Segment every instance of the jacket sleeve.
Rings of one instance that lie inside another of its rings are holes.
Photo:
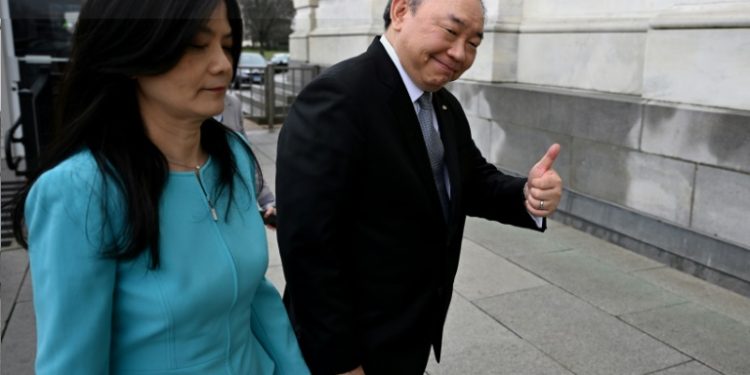
[[[34,184],[26,200],[25,217],[28,230],[29,253],[37,327],[36,373],[40,375],[49,374],[104,374],[109,372],[110,339],[112,330],[111,323],[117,261],[103,257],[101,252],[105,239],[103,219],[99,195],[91,193],[91,183],[67,170],[53,169],[40,177]]]
[[[472,139],[469,124],[463,111],[455,98],[450,97],[453,107],[457,109],[457,121],[463,125],[458,133],[458,146],[462,153],[461,160],[465,178],[464,195],[466,202],[466,214],[511,225],[542,231],[546,229],[546,219],[540,229],[525,207],[523,189],[527,179],[523,177],[517,177],[505,174],[501,172],[484,158]]]
[[[288,316],[277,291],[269,281],[264,277],[254,297],[252,305],[252,318],[251,323],[252,329],[261,344],[273,359],[276,366],[274,375],[304,375],[310,373],[304,361],[295,336],[290,324]]]
[[[277,156],[277,206],[279,246],[287,284],[287,305],[303,353],[313,373],[341,373],[360,366],[359,345],[353,314],[355,300],[347,265],[348,254],[357,250],[350,247],[347,212],[354,200],[357,166],[362,165],[357,159],[363,143],[355,107],[342,87],[332,77],[320,77],[306,88],[296,100],[280,133]]]
[[[276,200],[275,195],[271,191],[269,186],[264,179],[263,183],[262,188],[258,194],[257,200],[260,207],[265,210],[271,207],[275,206],[275,202]],[[259,174],[257,178],[260,178]]]

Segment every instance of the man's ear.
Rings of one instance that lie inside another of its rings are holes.
[[[410,10],[409,9],[408,0],[393,0],[390,10],[391,22],[391,27],[398,31],[400,31],[402,27],[404,19],[408,14]]]

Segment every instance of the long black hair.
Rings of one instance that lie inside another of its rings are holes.
[[[235,71],[241,49],[242,25],[240,11],[236,0],[86,0],[81,8],[73,39],[73,46],[60,89],[57,105],[57,120],[54,139],[40,161],[39,168],[30,175],[27,184],[14,199],[13,221],[14,235],[22,246],[27,247],[24,225],[25,200],[32,185],[40,175],[81,150],[89,149],[105,181],[114,183],[121,194],[126,208],[125,226],[117,243],[103,245],[103,254],[119,259],[133,259],[149,249],[152,269],[159,266],[159,202],[169,171],[165,157],[148,137],[138,107],[136,76],[163,74],[176,66],[200,28],[205,24],[220,1],[225,2],[233,40],[231,54]],[[234,190],[233,177],[238,170],[227,140],[228,129],[211,118],[201,125],[201,146],[219,165],[218,195],[227,187],[231,199]],[[102,209],[107,205],[102,196]]]

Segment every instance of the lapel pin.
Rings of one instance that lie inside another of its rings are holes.
[[[447,110],[448,109],[446,105],[442,105],[442,109],[445,110]]]

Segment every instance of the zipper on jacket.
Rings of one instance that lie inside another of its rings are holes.
[[[200,172],[201,166],[196,166],[194,172],[199,185],[208,203],[210,211],[212,218],[215,222],[218,221],[218,217],[217,212],[202,182]]]

